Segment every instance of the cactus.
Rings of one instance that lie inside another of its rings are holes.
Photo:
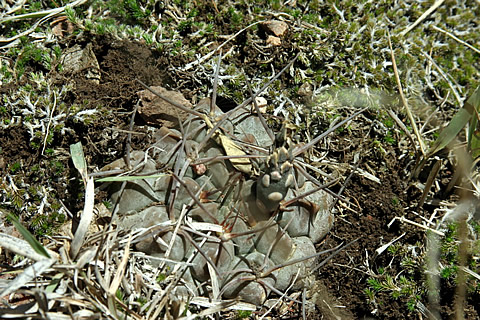
[[[332,208],[333,197],[319,186],[319,182],[308,175],[302,165],[301,154],[320,139],[316,139],[302,147],[295,146],[289,138],[285,128],[275,137],[260,112],[252,112],[245,107],[257,96],[251,93],[252,97],[230,112],[224,113],[215,104],[215,96],[201,100],[192,110],[182,108],[190,114],[176,129],[162,128],[156,132],[156,143],[146,151],[135,151],[130,156],[130,166],[135,175],[150,175],[160,167],[165,176],[131,181],[122,189],[119,184],[110,184],[111,201],[116,204],[117,226],[126,230],[140,230],[133,241],[135,249],[153,257],[151,261],[171,275],[182,275],[182,285],[177,284],[177,295],[183,285],[183,294],[191,295],[208,293],[212,299],[239,299],[260,306],[272,292],[281,293],[291,286],[296,289],[306,286],[309,280],[309,271],[317,255],[315,246],[331,229],[334,219]],[[126,162],[121,159],[109,165],[109,169],[126,168]]]

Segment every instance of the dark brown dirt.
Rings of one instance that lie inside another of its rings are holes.
[[[404,216],[403,209],[406,205],[405,199],[406,177],[401,176],[401,164],[396,161],[395,150],[387,150],[391,153],[383,159],[379,158],[375,159],[369,147],[361,143],[355,144],[355,137],[353,141],[349,141],[347,146],[340,140],[338,146],[339,150],[348,149],[340,161],[348,162],[355,151],[369,154],[359,167],[363,169],[376,168],[375,175],[380,179],[381,184],[369,180],[354,173],[344,195],[360,205],[361,209],[351,212],[347,212],[336,220],[333,232],[326,240],[326,247],[332,247],[358,240],[342,252],[320,270],[319,276],[330,292],[358,318],[371,317],[372,306],[368,305],[366,296],[364,292],[370,269],[377,273],[379,267],[387,266],[389,262],[386,258],[386,253],[376,256],[375,250],[405,232],[410,244],[423,239],[416,238],[421,234],[409,225],[394,224],[391,228],[386,227],[394,217]],[[400,319],[405,318],[406,301],[401,299],[395,300],[383,294],[381,300],[390,302],[378,307],[378,313],[382,319]],[[407,318],[415,318],[411,315]]]
[[[395,217],[404,216],[403,208],[409,206],[412,199],[407,197],[407,177],[403,176],[405,163],[398,161],[399,151],[393,147],[388,147],[386,155],[372,149],[371,142],[364,140],[364,132],[349,132],[348,140],[340,135],[333,145],[332,154],[337,156],[339,162],[352,163],[354,152],[364,155],[359,168],[366,170],[373,168],[381,184],[369,180],[354,173],[344,194],[354,204],[359,204],[360,208],[351,205],[352,211],[345,210],[338,216],[334,228],[323,244],[322,248],[329,248],[357,240],[318,271],[318,289],[330,305],[337,304],[345,307],[327,315],[329,308],[319,304],[317,315],[311,317],[333,319],[337,315],[359,319],[374,317],[371,312],[375,307],[368,303],[364,290],[367,286],[369,269],[377,273],[379,268],[388,265],[391,259],[386,252],[376,257],[375,250],[405,232],[403,241],[413,245],[418,241],[423,242],[423,232],[408,224],[394,223],[390,229],[386,225]],[[180,87],[188,99],[198,91],[194,84],[186,79],[187,75],[166,72],[171,64],[178,64],[179,60],[172,62],[152,51],[142,44],[103,38],[91,38],[79,44],[85,45],[86,41],[91,41],[101,69],[101,80],[98,86],[84,79],[81,75],[51,74],[58,86],[74,78],[75,89],[66,104],[87,102],[90,108],[99,106],[109,111],[103,113],[98,120],[90,124],[70,123],[66,125],[75,128],[75,133],[64,136],[55,136],[52,148],[68,150],[69,145],[79,141],[83,143],[87,161],[91,168],[98,168],[123,155],[127,134],[117,130],[128,130],[131,115],[138,98],[136,92],[143,88],[134,80],[139,79],[149,85],[163,85],[174,89]],[[28,134],[25,130],[14,129],[0,130],[0,143],[2,147],[0,162],[0,174],[5,174],[15,162],[23,162],[23,171],[28,172],[35,163],[47,169],[49,157],[41,156],[30,146]],[[407,302],[405,298],[394,299],[386,293],[379,293],[378,298],[383,303],[376,306],[378,319],[410,319],[419,318],[419,314],[407,312]],[[56,191],[70,211],[75,213],[82,207],[81,198],[76,196],[81,190],[81,186],[57,184]],[[145,149],[151,141],[143,122],[138,117],[133,130],[144,134],[133,135],[132,148]],[[77,174],[70,160],[66,157],[61,161],[69,177]],[[446,319],[452,314],[448,307],[452,301],[445,297],[443,315]],[[37,176],[26,174],[26,183],[39,183]],[[470,320],[475,318],[474,309],[469,305],[466,312]],[[395,260],[391,267],[401,272],[399,261]],[[247,51],[243,55],[243,63],[249,64]],[[293,319],[300,314],[298,310],[290,315]],[[418,218],[406,216],[414,221]],[[63,44],[72,47],[74,43]]]

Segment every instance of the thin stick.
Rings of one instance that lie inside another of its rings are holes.
[[[452,81],[456,83],[455,84],[458,88],[458,84],[455,81],[455,79],[450,80],[449,77],[440,67],[433,59],[430,55],[422,51],[424,55],[433,65],[439,72],[440,74],[448,84],[452,91],[457,101],[460,106],[463,104],[462,99],[461,99],[459,94],[455,88],[452,83]]]
[[[405,35],[419,24],[427,17],[433,12],[442,4],[443,4],[444,0],[437,0],[434,4],[419,17],[415,22],[400,33],[402,36],[406,36]]]
[[[456,36],[449,32],[433,25],[430,26],[435,30],[443,33],[450,37],[456,41],[462,44],[479,54],[480,54],[480,50],[466,42],[456,37]]]
[[[389,32],[387,30],[387,35],[391,56],[394,74],[399,89],[399,93],[403,104],[405,108],[414,132],[419,142],[421,153],[425,156],[425,147],[423,141],[419,132],[417,126],[410,109],[407,102],[406,98],[405,98],[401,83],[399,76],[394,53],[392,46]]]
[[[399,221],[408,223],[423,229],[426,230],[430,231],[438,235],[443,236],[444,236],[444,233],[440,231],[433,229],[429,227],[415,222],[403,217],[394,217],[391,221],[387,226],[389,228],[395,220],[399,220]]]

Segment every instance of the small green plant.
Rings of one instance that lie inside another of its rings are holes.
[[[9,169],[10,173],[14,174],[18,172],[21,168],[21,166],[20,162],[16,162],[12,164],[9,167]]]
[[[113,207],[113,203],[109,200],[108,199],[103,201],[104,206],[108,209],[112,209]]]
[[[164,273],[160,273],[157,277],[156,279],[157,283],[161,283],[162,282],[166,279],[167,275]]]
[[[252,314],[252,312],[247,310],[238,310],[235,318],[241,320],[239,319],[244,319],[249,318]]]

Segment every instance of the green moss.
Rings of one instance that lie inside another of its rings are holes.
[[[252,314],[252,312],[247,310],[238,310],[236,315],[235,319],[244,319],[249,318]]]
[[[16,162],[14,163],[10,165],[9,164],[9,169],[10,173],[14,174],[21,170],[21,164],[18,162]]]

